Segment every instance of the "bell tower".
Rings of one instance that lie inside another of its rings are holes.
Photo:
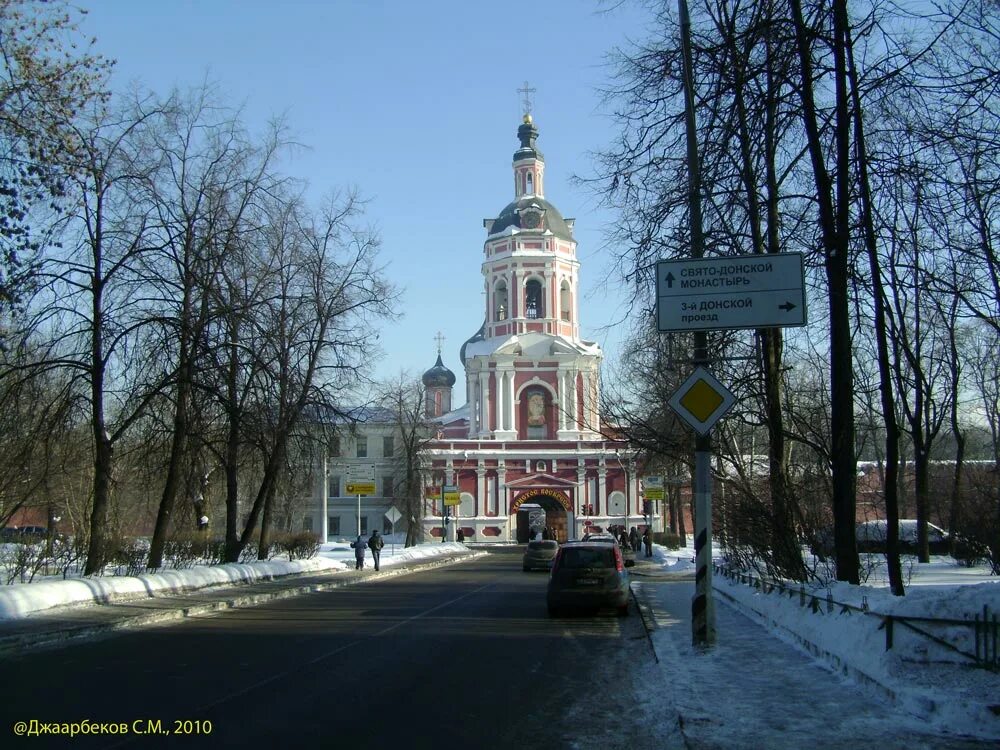
[[[573,219],[567,219],[544,197],[544,158],[537,144],[539,131],[530,112],[526,112],[517,131],[519,145],[513,155],[514,196],[495,219],[484,220],[487,237],[484,243],[482,269],[485,291],[484,326],[462,347],[462,363],[465,368],[470,438],[502,440],[579,440],[597,433],[598,372],[602,355],[596,343],[580,339],[578,296],[579,269]]]

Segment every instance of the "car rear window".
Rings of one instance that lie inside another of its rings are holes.
[[[558,548],[558,542],[554,540],[542,540],[538,541],[530,541],[527,548],[534,550],[552,548]]]
[[[560,566],[564,568],[615,568],[616,565],[613,548],[596,547],[592,548],[578,547],[580,548],[563,548]]]

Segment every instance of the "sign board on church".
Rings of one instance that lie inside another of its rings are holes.
[[[806,324],[806,304],[804,288],[804,266],[802,253],[781,253],[762,255],[746,255],[723,258],[690,258],[657,262],[657,323],[660,332],[801,326]]]

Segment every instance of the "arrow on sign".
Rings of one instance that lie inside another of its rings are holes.
[[[779,309],[786,310],[784,311],[789,312],[797,306],[791,302],[787,302],[779,306],[778,305]]]
[[[673,282],[675,278],[673,274],[668,272],[667,277],[666,275],[665,279],[667,282],[667,286],[668,288],[672,288]]]

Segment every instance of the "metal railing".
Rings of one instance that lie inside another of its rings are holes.
[[[714,573],[756,589],[765,594],[777,593],[792,598],[798,597],[800,607],[807,607],[814,613],[860,614],[864,616],[877,618],[881,621],[877,629],[885,631],[885,651],[893,650],[897,625],[946,650],[968,659],[976,666],[1000,672],[1000,618],[984,604],[981,613],[962,619],[903,616],[876,612],[869,609],[866,597],[862,597],[862,606],[833,600],[832,592],[827,591],[825,597],[808,591],[803,584],[790,584],[769,579],[718,563],[713,563]],[[934,628],[968,628],[973,631],[974,651],[970,653],[929,630]]]

